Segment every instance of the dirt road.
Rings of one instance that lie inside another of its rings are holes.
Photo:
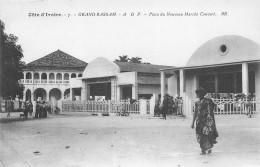
[[[199,145],[196,140],[194,130],[190,128],[191,119],[171,117],[166,120],[161,119],[150,116],[142,116],[138,115],[127,117],[105,116],[89,116],[83,113],[72,114],[50,115],[45,119],[36,119],[30,118],[25,120],[14,114],[9,118],[6,118],[6,114],[0,114],[1,148],[0,157],[3,166],[31,166],[40,167],[51,166],[56,167],[77,166],[109,166],[113,167],[144,166],[169,166],[173,167],[186,166],[235,166],[248,167],[260,166],[260,117],[257,115],[250,119],[243,115],[216,116],[217,127],[220,136],[212,154],[203,156],[199,155],[200,150]]]

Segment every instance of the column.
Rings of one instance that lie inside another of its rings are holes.
[[[23,101],[26,101],[26,90],[24,88],[23,95]]]
[[[39,73],[39,79],[40,81],[39,82],[41,83],[41,77],[42,73]]]
[[[61,73],[62,78],[61,79],[63,84],[64,82],[64,73]]]
[[[89,100],[90,96],[90,86],[87,82],[86,84],[86,100]]]
[[[26,76],[26,72],[23,72],[24,78],[23,84],[24,82],[25,84]]]
[[[54,73],[54,80],[56,85],[56,80],[57,76],[56,78],[57,73]]]
[[[46,73],[47,75],[47,85],[49,82],[49,74],[51,73]]]
[[[64,90],[61,90],[61,100],[64,100]]]
[[[115,100],[120,100],[122,97],[122,93],[121,88],[118,84],[116,87],[116,91],[117,95]]]
[[[51,100],[49,98],[49,90],[46,90],[46,101],[47,101]]]
[[[137,72],[135,72],[135,81],[133,86],[132,87],[132,99],[138,99],[138,83]]]
[[[180,69],[179,73],[180,77],[179,75],[180,79],[180,95],[182,98],[185,92],[185,73],[183,69]]]
[[[34,90],[32,90],[31,93],[31,101],[34,101]]]
[[[163,101],[165,93],[165,71],[161,71],[160,75],[161,77],[161,103],[162,105]]]
[[[81,100],[88,100],[90,96],[90,87],[89,83],[88,85],[86,81],[82,80],[82,84],[81,95]]]
[[[82,84],[81,95],[81,100],[86,100],[86,81],[82,80]]]
[[[70,99],[72,102],[73,98],[73,88],[70,88]]]
[[[115,100],[116,96],[116,79],[115,78],[111,78],[111,100]]]
[[[199,87],[199,79],[198,75],[194,74],[193,78],[192,82],[193,80],[191,87],[192,85],[192,89],[190,93],[191,94],[190,98],[191,96],[191,99],[195,99],[196,97],[196,93],[195,92]]]
[[[34,72],[30,73],[32,74],[32,78],[30,79],[32,79],[32,83],[34,83]]]
[[[217,74],[215,76],[215,98],[217,99],[218,98],[219,86],[218,87],[219,83],[219,78]]]
[[[247,63],[243,63],[242,66],[242,93],[245,93],[243,94],[248,95],[249,91],[249,83],[248,78],[249,80],[248,73],[248,65]]]

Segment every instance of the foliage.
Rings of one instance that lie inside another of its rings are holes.
[[[138,63],[149,64],[151,63],[146,62],[142,62],[142,58],[138,57],[134,57],[130,58],[126,55],[122,55],[124,56],[119,56],[119,59],[115,59],[115,61],[121,62],[125,62]]]
[[[2,53],[2,60],[1,65],[2,71],[1,88],[3,97],[5,97],[10,96],[15,97],[15,95],[19,95],[20,99],[23,95],[24,86],[18,83],[18,80],[22,78],[23,74],[22,69],[25,65],[25,63],[21,60],[23,57],[23,51],[20,45],[17,44],[18,39],[19,38],[12,34],[7,35],[9,34],[4,33],[5,27],[4,23],[0,20],[1,41]]]
[[[129,59],[127,55],[122,55],[124,56],[119,56],[119,59],[115,59],[115,61],[122,62],[129,62]]]

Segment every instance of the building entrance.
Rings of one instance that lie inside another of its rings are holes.
[[[111,98],[111,82],[106,82],[108,83],[100,83],[90,84],[90,96],[92,96],[92,98],[95,98],[95,96],[105,96],[106,101],[107,100],[110,100]]]

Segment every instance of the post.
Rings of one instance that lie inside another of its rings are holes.
[[[152,98],[150,100],[150,114],[153,115],[154,115],[154,112],[155,104],[158,98],[158,94],[153,94]]]
[[[137,72],[135,72],[135,81],[133,86],[132,87],[132,99],[138,99],[138,77],[137,79],[138,75],[137,77]]]
[[[219,88],[218,84],[219,85],[218,83],[219,81],[217,73],[215,76],[215,98],[218,99],[218,91],[219,93],[218,86]]]
[[[70,100],[73,101],[73,95],[74,97],[73,92],[73,88],[70,88]]]
[[[165,72],[163,71],[161,71],[161,76],[160,74],[161,78],[161,103],[162,105],[163,101],[165,93]]]
[[[180,79],[180,96],[183,97],[185,90],[185,74],[183,69],[180,69],[179,73],[180,77],[179,75]]]
[[[140,99],[140,114],[144,115],[147,114],[147,100],[145,99]]]
[[[249,91],[249,87],[248,84],[249,86],[248,82],[249,84],[248,79],[249,79],[248,74],[248,65],[247,63],[243,63],[242,66],[242,93],[245,93],[243,94],[248,95]]]
[[[81,100],[86,100],[86,81],[82,80],[82,84],[81,95]]]

